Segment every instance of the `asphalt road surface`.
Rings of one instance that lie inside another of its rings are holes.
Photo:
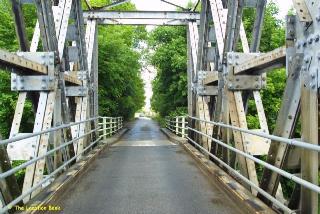
[[[103,152],[91,165],[86,173],[75,183],[71,185],[65,193],[61,197],[61,201],[57,203],[62,209],[61,213],[74,214],[178,214],[212,214],[217,213],[222,214],[243,213],[235,203],[219,187],[215,186],[203,172],[198,167],[195,162],[181,147],[170,142],[160,130],[158,125],[152,120],[145,118],[141,118],[134,122],[130,131],[125,134],[121,140],[107,151]]]

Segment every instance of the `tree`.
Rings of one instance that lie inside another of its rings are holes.
[[[186,113],[187,99],[187,66],[186,31],[186,27],[157,27],[151,34],[149,40],[149,46],[154,49],[154,53],[151,57],[151,64],[157,68],[157,75],[153,83],[153,94],[151,105],[154,110],[160,113],[161,116],[165,116],[178,109],[183,109]]]
[[[146,31],[144,27],[122,26],[100,26],[98,31],[99,33],[99,83],[99,111],[100,115],[122,116],[126,119],[132,118],[136,112],[144,106],[144,93],[143,82],[140,74],[141,66],[139,61],[141,56],[135,49],[138,45],[140,41],[146,39]],[[113,8],[113,10],[120,10],[124,11],[129,10],[135,10],[135,5],[128,3],[126,3]],[[91,5],[95,7],[100,7],[112,2],[110,1],[91,1]]]
[[[135,37],[135,28],[129,27],[109,26],[111,27],[103,27],[99,28],[99,99],[100,115],[116,115],[123,116],[127,119],[133,117],[135,112],[142,108],[144,104],[144,96],[143,83],[140,75],[141,67],[139,62],[140,56],[133,48]]]
[[[286,73],[284,68],[282,69],[277,69],[273,71],[267,73],[267,85],[266,89],[262,90],[262,99],[265,111],[270,132],[272,132],[275,126],[276,121],[282,100],[282,98],[286,82]],[[279,9],[277,5],[270,1],[267,5],[264,19],[264,23],[262,31],[262,35],[260,45],[260,52],[266,52],[271,51],[285,44],[285,33],[284,22],[276,17],[279,15]],[[255,18],[255,12],[252,8],[244,9],[244,17],[243,21],[247,35],[249,40],[252,40],[252,29],[254,24]],[[249,100],[248,111],[247,120],[248,118],[248,127],[254,129],[259,128],[259,122],[255,106],[254,100]]]

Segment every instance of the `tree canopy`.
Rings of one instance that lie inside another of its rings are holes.
[[[165,116],[174,111],[185,112],[187,104],[187,66],[186,27],[165,27],[157,27],[151,34],[149,40],[149,44],[152,49],[154,49],[154,53],[151,57],[150,62],[157,68],[157,75],[153,83],[153,95],[151,104],[153,109],[157,112],[159,112],[161,116]]]
[[[143,39],[146,33],[144,27],[116,26],[102,26],[98,28],[99,60],[99,114],[105,116],[124,116],[125,120],[133,117],[135,112],[144,106],[144,96],[143,83],[140,74],[141,67],[139,62],[140,56],[139,52],[135,49],[140,40]],[[0,133],[3,138],[7,138],[9,133],[17,100],[17,93],[11,91],[10,82],[10,73],[6,71],[0,70]],[[0,49],[3,49],[14,52],[19,50],[19,46],[15,30],[13,18],[11,11],[11,4],[9,0],[0,0],[0,14],[1,18],[0,27]],[[31,40],[36,22],[36,8],[31,4],[25,4],[23,8],[29,41]],[[27,101],[24,111],[20,132],[32,132],[34,117],[31,101]],[[111,0],[93,0],[89,3],[96,8],[111,3]],[[134,4],[126,3],[111,9],[124,10],[135,10]]]

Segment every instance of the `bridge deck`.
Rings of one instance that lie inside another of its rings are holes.
[[[208,213],[229,213],[243,213],[235,204],[221,189],[210,182],[208,178],[197,166],[193,159],[178,145],[172,144],[161,132],[154,121],[146,119],[140,119],[133,123],[132,129],[123,137],[121,141],[113,146],[107,151],[103,152],[78,182],[69,187],[58,203],[62,208],[64,213],[72,214],[73,213],[96,213],[163,213],[167,214],[172,213],[199,213],[203,214]]]

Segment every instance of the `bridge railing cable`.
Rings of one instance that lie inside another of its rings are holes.
[[[63,157],[61,163],[46,175],[37,183],[29,188],[23,190],[21,195],[15,198],[9,203],[0,208],[0,213],[6,213],[19,203],[26,198],[31,196],[33,197],[40,192],[41,188],[49,184],[62,172],[68,169],[73,164],[81,159],[82,155],[86,153],[99,143],[101,139],[107,140],[107,138],[119,132],[123,127],[123,117],[95,117],[83,121],[66,124],[38,132],[15,137],[0,141],[0,145],[9,145],[14,142],[23,143],[23,140],[37,136],[39,137],[43,135],[54,134],[55,132],[74,127],[78,129],[80,125],[92,122],[97,122],[98,126],[92,129],[87,131],[83,134],[79,134],[79,132],[73,132],[75,133],[71,140],[67,142],[61,143],[56,147],[47,151],[43,154],[33,158],[19,165],[1,173],[0,174],[0,179],[5,179],[9,176],[13,175],[19,171],[37,163],[42,160],[52,157],[58,152],[65,152],[67,147],[74,145],[73,146],[75,153],[72,157]],[[91,142],[86,142],[89,136],[99,133]],[[78,143],[81,139],[83,142],[84,148],[80,150]]]
[[[280,168],[274,166],[250,154],[236,148],[229,144],[225,143],[206,133],[204,133],[194,128],[188,127],[187,128],[190,134],[192,132],[197,135],[209,139],[213,142],[239,155],[251,160],[260,165],[271,170],[288,179],[294,182],[319,194],[320,194],[320,188],[319,186],[301,178]],[[197,142],[195,141],[196,137],[191,138],[190,136],[185,137],[196,147],[201,151],[208,155],[226,169],[227,169],[230,174],[240,179],[245,183],[250,186],[277,206],[281,209],[286,213],[296,213],[289,208],[282,202],[277,199],[252,182],[247,178],[241,174],[235,169],[230,166],[217,156],[213,154]],[[265,138],[295,146],[305,149],[311,150],[316,152],[320,152],[320,146],[297,140],[285,138],[256,131],[252,131],[234,126],[216,122],[212,121],[205,120],[194,117],[189,117],[190,119],[198,122],[207,123],[212,125],[237,131]],[[174,132],[174,130],[170,130]]]

